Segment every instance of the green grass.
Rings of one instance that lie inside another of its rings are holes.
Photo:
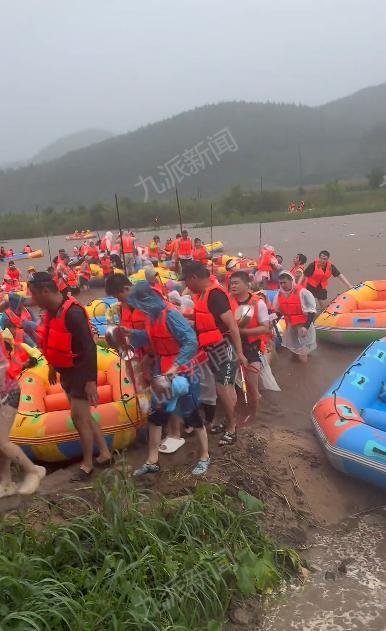
[[[47,630],[95,631],[114,630],[194,631],[199,629],[220,630],[233,595],[270,592],[282,579],[299,569],[300,559],[294,551],[286,548],[277,548],[259,525],[259,516],[262,510],[262,502],[242,491],[235,497],[229,497],[221,487],[214,485],[199,485],[194,494],[181,500],[162,498],[155,501],[135,490],[121,473],[100,487],[98,501],[92,505],[78,498],[81,515],[58,524],[52,520],[38,530],[27,523],[23,517],[3,522],[0,537],[0,627],[2,631]],[[68,504],[68,497],[59,508],[62,514]]]

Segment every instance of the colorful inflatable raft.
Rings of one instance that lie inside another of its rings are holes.
[[[163,284],[164,284],[169,280],[177,281],[179,276],[175,272],[165,268],[161,267],[156,267],[155,269],[157,272]],[[145,269],[140,269],[139,271],[131,275],[129,278],[132,283],[135,283],[141,280],[145,280]]]
[[[76,232],[65,237],[66,240],[84,240],[96,238],[96,233],[94,232],[89,231],[85,232]]]
[[[94,325],[98,332],[99,343],[105,345],[105,332],[107,324],[119,323],[119,307],[117,299],[112,297],[105,297],[102,299],[98,299],[94,300],[85,307],[92,323]]]
[[[105,282],[101,265],[90,263],[91,272],[90,287],[103,287]],[[114,268],[114,274],[124,274],[124,270],[118,268]]]
[[[386,489],[386,337],[372,343],[353,363],[323,396],[314,407],[312,413],[312,420],[318,436],[332,465],[347,474],[361,479]]]
[[[343,345],[365,345],[386,335],[386,280],[375,280],[371,281],[365,281],[359,285],[341,294],[320,314],[315,323],[316,331],[319,339]]]
[[[18,411],[10,433],[11,440],[21,446],[31,459],[49,462],[57,462],[81,457],[81,447],[78,434],[71,418],[67,398],[59,384],[51,386],[48,381],[48,369],[44,358],[40,356],[36,367],[24,371],[20,377],[21,397]],[[91,408],[94,421],[99,424],[111,449],[122,449],[134,441],[137,428],[143,423],[137,399],[134,395],[133,386],[126,376],[125,369],[114,351],[98,347],[98,391],[100,403],[96,408]]]
[[[41,250],[34,250],[34,251],[27,253],[22,252],[16,253],[15,253],[11,256],[6,256],[2,258],[0,258],[0,261],[7,261],[26,259],[32,259],[39,258],[43,257],[43,251]]]

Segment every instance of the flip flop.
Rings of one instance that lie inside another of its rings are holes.
[[[185,439],[183,438],[177,438],[167,437],[161,444],[159,448],[159,452],[169,454],[174,453],[179,449],[185,444]]]

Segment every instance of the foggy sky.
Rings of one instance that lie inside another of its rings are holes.
[[[228,100],[274,101],[318,104],[346,95],[359,89],[386,81],[386,0],[0,0],[0,163],[28,158],[44,146],[62,135],[89,127],[105,128],[117,134],[200,105]]]

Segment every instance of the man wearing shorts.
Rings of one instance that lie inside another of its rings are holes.
[[[97,380],[97,361],[96,348],[86,310],[73,298],[64,298],[47,272],[37,272],[28,284],[34,304],[45,310],[38,335],[40,346],[49,366],[49,383],[55,384],[59,372],[62,387],[68,397],[71,409],[71,416],[75,426],[78,431],[83,452],[83,458],[78,472],[72,477],[72,481],[79,481],[87,479],[93,471],[93,449],[95,440],[99,449],[99,455],[96,461],[100,466],[111,460],[111,455],[101,430],[92,417],[90,407],[98,405]]]
[[[242,342],[243,351],[249,363],[245,369],[241,369],[246,383],[249,403],[253,414],[257,414],[260,397],[259,388],[259,373],[262,366],[260,353],[265,351],[266,347],[267,337],[269,333],[269,316],[267,307],[264,301],[249,290],[249,277],[247,273],[243,271],[237,271],[232,274],[230,281],[231,301],[231,306],[238,324]],[[253,309],[251,315],[247,317],[239,317],[238,308],[244,306],[249,306]]]
[[[322,250],[317,259],[308,265],[304,272],[304,280],[303,284],[307,290],[311,292],[317,302],[320,312],[324,310],[328,305],[327,296],[328,285],[331,277],[337,278],[349,289],[353,288],[351,284],[347,279],[336,267],[330,260],[330,253],[326,250]]]
[[[226,430],[220,442],[220,446],[231,445],[235,443],[237,438],[235,410],[237,399],[235,387],[236,374],[240,363],[245,366],[249,363],[243,352],[239,330],[230,306],[229,296],[226,290],[211,280],[209,270],[199,262],[192,262],[184,268],[184,276],[187,286],[195,296],[195,308],[194,313],[196,333],[198,337],[199,347],[207,352],[210,373],[205,375],[205,381],[201,376],[201,381],[207,389],[215,390],[223,406],[227,422]],[[221,424],[211,428],[211,433],[219,433],[223,431],[225,425]],[[211,372],[212,380],[208,379]],[[208,392],[204,393],[208,397]]]

